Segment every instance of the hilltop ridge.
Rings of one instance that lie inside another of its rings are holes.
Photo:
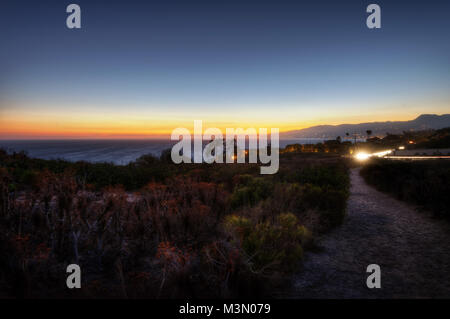
[[[450,114],[444,114],[440,115],[434,114],[423,114],[412,120],[406,121],[365,122],[367,123],[351,124],[329,125],[318,125],[303,129],[280,133],[280,137],[285,139],[294,138],[335,138],[338,136],[344,137],[348,133],[351,135],[355,133],[362,136],[365,136],[367,130],[371,130],[373,136],[383,136],[387,133],[395,134],[399,134],[405,131],[417,131],[431,129],[440,129],[446,127],[450,127]]]

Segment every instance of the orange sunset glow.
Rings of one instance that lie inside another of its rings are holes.
[[[14,104],[9,109],[0,109],[0,139],[46,139],[125,138],[167,138],[176,127],[183,127],[192,130],[194,120],[203,120],[204,128],[211,127],[216,127],[224,131],[228,128],[245,128],[254,127],[279,128],[283,132],[305,128],[310,126],[327,124],[336,125],[344,123],[349,124],[389,120],[394,121],[404,121],[413,119],[419,115],[419,103],[410,104],[408,110],[394,109],[387,107],[360,109],[352,115],[342,114],[334,111],[335,107],[323,107],[307,111],[303,108],[292,111],[289,117],[284,116],[288,108],[279,107],[262,113],[253,114],[253,109],[248,110],[234,110],[230,113],[219,110],[201,112],[194,110],[180,116],[161,108],[155,108],[155,112],[147,111],[141,111],[125,106],[120,112],[116,108],[110,112],[104,105],[100,110],[84,106],[80,108],[71,105],[67,110],[55,110],[55,107],[45,107],[36,105],[32,107]],[[436,101],[434,109],[443,113],[446,109],[446,100]],[[337,107],[344,111],[351,108]]]

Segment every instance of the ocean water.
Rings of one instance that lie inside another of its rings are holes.
[[[17,151],[24,151],[31,157],[46,159],[64,159],[70,161],[107,162],[111,162],[119,165],[123,165],[135,160],[143,155],[148,154],[159,156],[163,150],[170,148],[174,144],[168,140],[8,140],[4,140],[0,142],[0,148],[6,149],[8,152]]]
[[[120,165],[125,165],[135,160],[143,155],[150,154],[155,156],[159,156],[163,150],[171,148],[175,142],[168,140],[157,140],[153,139],[151,140],[0,140],[0,147],[9,152],[14,152],[24,151],[31,157],[46,159],[62,159],[70,161],[109,162]],[[324,141],[321,139],[312,139],[280,140],[280,147],[282,148],[289,144],[314,144]]]

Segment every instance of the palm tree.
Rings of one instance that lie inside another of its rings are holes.
[[[366,130],[366,132],[369,139],[372,134],[372,130]]]

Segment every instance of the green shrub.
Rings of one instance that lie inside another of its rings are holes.
[[[233,208],[244,206],[253,206],[261,200],[265,199],[270,196],[273,191],[273,183],[266,178],[260,177],[251,177],[247,175],[244,175],[241,181],[235,188],[232,194],[231,199],[231,204]]]
[[[303,250],[302,246],[311,240],[311,234],[304,226],[300,225],[296,216],[291,213],[285,213],[278,216],[275,223],[265,222],[259,222],[254,225],[249,219],[238,216],[228,216],[225,221],[225,229],[235,236],[241,246],[247,257],[249,266],[253,272],[260,273],[269,273],[275,269],[288,272],[294,271],[303,255]]]
[[[346,168],[339,165],[331,165],[327,166],[316,166],[308,167],[301,169],[293,174],[292,175],[291,179],[301,184],[311,184],[316,186],[325,187],[330,187],[340,189],[348,189],[349,185],[349,176]]]
[[[347,199],[349,194],[347,189],[338,189],[327,187],[323,187],[306,184],[303,189],[301,200],[306,207],[312,209],[317,209],[319,212],[321,228],[325,230],[336,226],[342,223],[345,216]]]

